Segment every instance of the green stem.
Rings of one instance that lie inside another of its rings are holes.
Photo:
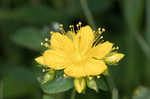
[[[3,99],[3,80],[1,80],[0,83],[0,99]]]
[[[118,99],[119,98],[118,95],[118,90],[115,88],[113,88],[112,95],[112,99]]]
[[[75,99],[76,93],[75,89],[72,90],[71,99]]]
[[[110,91],[112,92],[113,89],[116,88],[116,87],[112,78],[111,75],[109,75],[105,77],[107,83]]]
[[[88,22],[92,27],[94,29],[96,29],[96,27],[92,14],[89,9],[88,7],[87,0],[80,0],[81,6],[86,17]]]
[[[106,82],[110,91],[112,94],[112,99],[118,99],[118,89],[117,89],[115,84],[111,75],[109,75],[105,77]]]
[[[150,56],[150,48],[148,44],[141,35],[137,32],[134,33],[135,37],[135,38],[139,44],[141,48],[147,57],[150,58],[149,54]]]

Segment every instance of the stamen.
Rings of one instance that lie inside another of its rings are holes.
[[[72,25],[69,25],[69,27],[73,33]]]
[[[79,31],[80,30],[79,25],[78,23],[76,26],[77,27],[77,31]]]
[[[64,76],[63,74],[64,78],[67,78],[67,75],[65,73]]]
[[[41,42],[40,45],[43,46],[43,42]]]
[[[46,70],[44,69],[42,69],[42,72],[46,72]]]
[[[64,34],[65,32],[64,27],[63,29],[63,24],[58,25],[60,26],[60,32]]]
[[[92,77],[88,77],[89,81],[90,80],[94,79]]]
[[[118,50],[119,49],[118,45],[117,47],[113,47],[112,50]]]
[[[117,45],[116,50],[119,50],[119,47]]]
[[[98,32],[97,30],[98,34],[102,35],[100,34],[102,34],[101,28],[98,28]]]
[[[54,32],[52,31],[50,31],[50,34],[54,34]]]
[[[97,78],[98,80],[100,77],[100,75],[96,76]]]
[[[47,43],[44,44],[45,47],[49,47],[49,44]]]
[[[105,32],[105,28],[102,28],[102,32]]]
[[[104,31],[105,33],[105,29],[103,28],[98,28],[97,32],[96,33],[96,37],[94,45],[98,45],[97,44],[101,38],[102,40],[103,38],[103,36],[101,36]]]
[[[71,31],[75,33],[74,25],[72,25],[72,30],[74,31]]]
[[[103,36],[101,36],[100,39],[103,39]]]
[[[48,41],[50,39],[46,38],[45,37],[45,41]]]
[[[80,27],[82,24],[82,22],[80,20],[78,24],[79,24]]]
[[[74,25],[70,25],[69,27],[73,33],[74,31],[75,33]]]
[[[76,25],[77,27],[77,31],[80,30],[82,23],[83,22],[78,21],[80,22]]]

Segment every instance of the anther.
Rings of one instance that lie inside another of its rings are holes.
[[[105,32],[105,28],[102,28],[102,32]]]
[[[43,42],[41,42],[40,45],[43,46]]]
[[[63,24],[58,25],[60,26],[60,32],[64,34],[65,32],[63,26]]]
[[[68,27],[70,28],[73,33],[74,31],[74,27],[75,26],[71,25]]]
[[[99,75],[95,77],[97,77],[99,80],[100,76],[101,75]]]
[[[63,77],[65,78],[69,77],[65,74],[63,74]]]
[[[58,25],[61,27],[63,27],[63,24]]]
[[[101,28],[98,28],[98,31],[101,31]]]
[[[50,34],[53,34],[55,32],[51,31],[50,30]]]
[[[116,49],[117,50],[120,48],[117,46]]]
[[[46,70],[44,69],[42,69],[42,72],[46,72]]]
[[[66,77],[66,74],[62,75],[65,77]]]
[[[76,25],[78,31],[79,29],[80,31],[79,24]]]
[[[92,80],[92,77],[88,77],[89,80]]]
[[[79,21],[78,25],[79,24],[80,27],[82,24],[83,23]]]
[[[104,37],[102,36],[99,38],[102,39]]]
[[[45,43],[44,46],[47,47],[50,45],[47,43]]]
[[[69,25],[69,28],[72,28],[72,25]]]
[[[100,34],[102,34],[101,28],[98,28],[98,31],[96,31]]]
[[[48,41],[48,38],[45,38],[45,41]]]

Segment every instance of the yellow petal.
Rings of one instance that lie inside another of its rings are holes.
[[[81,27],[81,28],[78,32],[75,38],[75,45],[78,45],[79,49],[79,50],[81,54],[82,55],[86,53],[86,50],[87,52],[89,48],[91,48],[94,41],[94,33],[90,26],[84,26],[86,27]]]
[[[43,56],[41,56],[36,58],[35,57],[35,61],[40,64],[44,64],[44,61]]]
[[[89,59],[91,60],[87,60],[87,61],[83,63],[73,64],[72,65],[65,68],[64,72],[68,75],[72,77],[78,78],[92,75],[97,75],[103,73],[107,68],[107,67],[103,61],[101,60]]]
[[[92,56],[93,57],[97,58],[98,59],[102,59],[103,58],[108,54],[109,54],[112,49],[113,44],[107,41],[103,43],[98,45],[95,47],[94,47],[90,50],[88,54]]]
[[[50,41],[51,45],[52,50],[53,49],[57,49],[67,52],[72,52],[74,48],[73,47],[73,43],[71,39],[70,39],[66,36],[59,33],[53,33]]]
[[[59,50],[46,50],[43,55],[44,59],[44,61],[45,65],[46,65],[56,70],[59,70],[64,68],[69,65],[70,62],[64,52],[63,52]]]
[[[91,76],[89,75],[94,75],[92,76],[97,75],[103,73],[107,68],[107,67],[103,61],[101,60],[97,60],[93,59],[93,60],[88,61],[86,65],[85,66],[85,71],[86,75]]]
[[[85,81],[83,78],[78,78],[77,80],[77,77],[74,81],[74,85],[77,92],[80,93],[85,89],[85,84],[86,86]]]
[[[107,63],[114,64],[118,63],[124,56],[124,54],[120,53],[119,53],[113,52],[115,53],[111,53],[111,55],[105,58],[105,60]]]

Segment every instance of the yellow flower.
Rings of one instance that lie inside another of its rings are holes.
[[[103,73],[107,68],[104,59],[113,49],[113,44],[108,41],[102,42],[96,46],[97,45],[92,45],[100,38],[95,37],[95,33],[91,28],[89,25],[82,27],[76,31],[77,32],[76,34],[73,28],[68,32],[64,34],[64,30],[63,29],[63,34],[56,32],[52,33],[51,39],[48,41],[50,41],[49,49],[46,50],[43,54],[43,55],[35,59],[38,63],[43,64],[55,70],[60,70],[64,69],[65,74],[68,76],[75,78],[80,78],[90,76],[96,76]],[[101,33],[102,31],[98,32]]]

